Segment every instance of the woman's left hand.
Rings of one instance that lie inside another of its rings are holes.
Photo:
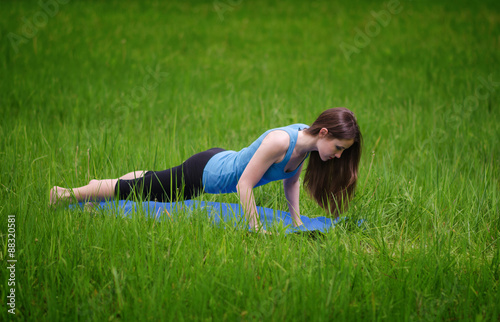
[[[301,219],[299,218],[301,217],[294,219],[293,220],[294,227],[298,227],[303,225],[303,223]]]

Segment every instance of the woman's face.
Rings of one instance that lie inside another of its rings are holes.
[[[333,138],[328,134],[328,130],[325,128],[320,131],[317,146],[320,157],[322,161],[327,161],[336,158],[340,158],[344,150],[349,148],[354,144],[354,139],[341,139]]]

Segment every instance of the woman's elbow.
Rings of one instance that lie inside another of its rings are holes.
[[[287,179],[283,180],[283,182],[284,186],[288,187],[292,187],[296,185],[299,185],[299,179],[289,178],[291,179]]]

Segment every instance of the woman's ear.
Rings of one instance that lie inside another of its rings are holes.
[[[319,137],[321,138],[325,137],[328,133],[328,129],[326,128],[321,128],[319,132]]]

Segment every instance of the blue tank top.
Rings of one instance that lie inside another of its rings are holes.
[[[249,146],[239,151],[224,151],[217,154],[212,157],[204,168],[203,177],[203,183],[205,192],[210,193],[227,193],[236,192],[236,188],[238,181],[249,162],[264,139],[271,131],[280,130],[286,131],[290,137],[290,143],[284,159],[281,162],[273,164],[265,173],[262,178],[255,187],[257,187],[273,181],[289,178],[295,175],[302,163],[293,172],[285,172],[285,168],[291,157],[296,144],[299,131],[310,127],[305,124],[294,124],[284,127],[268,130]]]

